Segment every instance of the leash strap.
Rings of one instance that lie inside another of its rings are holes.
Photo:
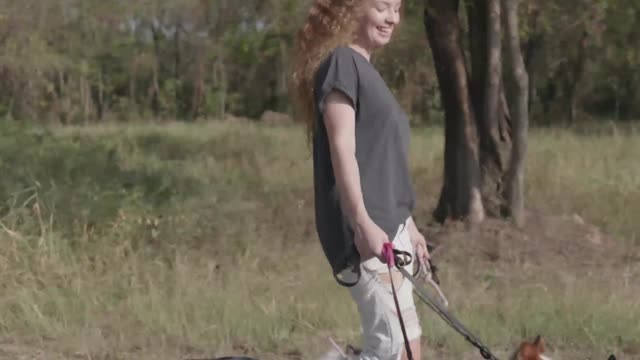
[[[394,251],[392,242],[387,243],[383,244],[383,256],[386,261],[389,274],[389,278],[392,288],[393,298],[400,323],[405,345],[405,348],[408,360],[414,360],[410,345],[408,338],[406,329],[402,315],[393,279],[391,269],[395,266],[399,268],[405,264],[396,264],[395,257],[395,253],[397,250]]]
[[[414,285],[414,290],[420,298],[452,328],[465,338],[470,343],[479,350],[482,357],[487,360],[498,360],[496,356],[491,353],[487,347],[482,344],[480,340],[475,337],[462,323],[437,302],[433,300],[430,296],[404,268],[398,267],[399,271]]]
[[[482,357],[487,360],[498,360],[482,342],[478,339],[454,316],[450,313],[440,304],[432,299],[428,293],[418,284],[414,276],[413,276],[402,267],[411,263],[412,255],[405,251],[401,251],[393,248],[393,244],[389,242],[383,245],[382,254],[388,268],[394,301],[399,319],[405,344],[405,348],[408,360],[414,360],[408,339],[404,322],[401,312],[391,271],[394,266],[414,285],[413,287],[418,296],[451,327],[462,336],[470,343],[479,350]],[[446,298],[441,294],[444,303],[446,304]],[[436,284],[436,289],[440,292],[439,288]]]
[[[410,274],[402,267],[411,263],[412,255],[405,251],[401,251],[393,248],[393,244],[391,242],[383,244],[383,256],[386,261],[392,286],[393,296],[403,334],[408,360],[414,360],[410,347],[406,330],[400,309],[391,272],[391,269],[394,265],[413,285],[414,290],[423,301],[433,310],[451,327],[466,339],[470,343],[479,350],[482,357],[487,360],[499,360],[490,351],[487,347],[482,344],[461,322],[445,309],[445,307],[432,299],[428,293],[418,284],[414,276]],[[447,301],[443,294],[440,294],[446,305]],[[441,293],[439,287],[433,282],[437,290]],[[426,264],[422,264],[424,268]]]

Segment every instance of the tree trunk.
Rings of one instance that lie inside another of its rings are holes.
[[[186,99],[182,99],[181,94],[182,87],[181,82],[181,76],[180,72],[181,62],[181,41],[180,34],[182,30],[182,19],[178,19],[175,24],[174,43],[174,55],[173,74],[175,81],[175,85],[174,89],[175,117],[178,118],[181,116],[181,110],[184,106],[185,110],[187,107],[183,105],[183,101],[185,104],[187,101]]]
[[[104,86],[103,71],[102,66],[101,64],[101,69],[99,70],[98,77],[98,93],[96,105],[97,109],[97,119],[101,121],[103,118],[104,111],[105,106],[104,101]]]
[[[92,118],[92,109],[93,107],[91,93],[91,85],[88,79],[88,77],[84,77],[84,81],[83,84],[85,88],[84,93],[83,114],[84,122],[87,123],[91,122]]]
[[[535,85],[536,75],[536,63],[543,49],[545,36],[540,19],[540,10],[534,5],[530,11],[528,22],[531,32],[524,46],[524,64],[529,80],[529,87],[528,91],[529,95],[528,106],[530,110],[537,97]]]
[[[130,67],[129,80],[129,111],[138,110],[137,101],[136,89],[137,73],[137,65],[134,61]]]
[[[191,98],[191,108],[189,113],[191,118],[195,120],[201,115],[203,105],[206,101],[205,97],[206,85],[205,87],[206,71],[205,62],[206,62],[204,54],[208,53],[209,47],[203,45],[201,49],[198,50],[198,54],[196,62],[193,67],[191,78],[191,85],[192,89]]]
[[[503,178],[506,171],[511,143],[511,138],[509,120],[509,113],[502,78],[502,69],[500,0],[476,0],[467,4],[468,14],[471,61],[471,90],[479,137],[479,157],[481,176],[481,192],[485,210],[489,216],[498,216],[502,208],[504,187]]]
[[[57,97],[57,102],[56,106],[58,110],[58,119],[62,125],[66,125],[68,122],[68,109],[67,105],[68,100],[63,70],[59,68],[57,71],[58,79],[58,85],[59,93]]]
[[[524,206],[524,186],[525,160],[527,148],[528,124],[528,115],[529,81],[520,47],[518,20],[518,0],[502,0],[505,13],[505,18],[507,41],[507,46],[512,73],[516,83],[515,94],[513,125],[514,141],[509,169],[507,176],[506,196],[509,214],[518,226],[523,226],[525,221]]]
[[[212,82],[211,86],[217,98],[216,100],[217,112],[214,116],[218,116],[221,120],[225,118],[227,103],[227,79],[224,58],[224,48],[222,39],[220,34],[224,33],[219,29],[223,11],[228,5],[227,1],[221,0],[220,1],[206,4],[208,11],[206,12],[207,16],[208,31],[210,39],[212,39],[212,47],[214,55],[214,59],[211,64]]]
[[[570,124],[574,124],[577,117],[579,102],[579,86],[581,82],[586,64],[586,51],[588,38],[588,34],[585,32],[581,37],[578,44],[578,49],[573,70],[573,75],[568,85],[568,90],[567,90],[569,102],[569,118]]]
[[[484,217],[484,210],[479,190],[480,178],[478,163],[478,141],[473,108],[468,88],[468,76],[460,41],[460,29],[458,17],[458,0],[428,0],[424,15],[424,25],[431,48],[445,112],[445,156],[444,183],[434,216],[437,221],[443,222],[447,219],[462,219],[467,218],[472,222],[481,222]]]
[[[91,93],[87,78],[85,72],[86,67],[84,63],[81,70],[78,86],[79,88],[79,105],[81,116],[80,122],[83,124],[87,124],[89,121],[89,104]]]
[[[288,67],[287,48],[287,44],[285,40],[281,39],[279,43],[280,71],[279,72],[276,91],[278,100],[277,103],[277,107],[278,111],[289,112],[290,110],[289,105],[290,103],[287,99],[287,71]]]
[[[224,119],[226,112],[227,81],[225,67],[222,50],[220,46],[218,48],[218,54],[213,64],[213,87],[216,91],[218,96],[217,104],[218,108],[218,115],[220,119]]]
[[[472,222],[482,221],[485,215],[496,217],[503,216],[512,208],[507,202],[507,195],[511,195],[511,187],[507,191],[510,166],[517,172],[521,165],[518,160],[523,158],[522,147],[514,150],[512,144],[512,126],[502,73],[502,26],[501,17],[502,9],[500,0],[474,0],[468,3],[469,46],[471,75],[468,73],[460,40],[461,29],[458,17],[458,1],[427,0],[424,18],[425,26],[435,65],[445,114],[445,160],[444,183],[434,217],[439,222],[469,217]],[[511,165],[512,151],[516,151],[515,165]],[[518,106],[518,111],[528,113],[526,104],[524,110]]]
[[[466,1],[467,9],[470,62],[471,71],[470,84],[471,95],[477,122],[481,123],[484,116],[485,92],[487,69],[488,54],[487,49],[487,33],[488,9],[486,0],[474,0],[472,1]]]
[[[151,90],[150,97],[150,101],[154,116],[158,117],[160,110],[160,87],[159,83],[160,61],[160,29],[156,28],[156,25],[152,23],[151,26],[152,35],[154,47],[154,56],[152,80]]]

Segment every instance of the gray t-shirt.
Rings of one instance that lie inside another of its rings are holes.
[[[341,91],[350,99],[356,111],[356,154],[365,206],[371,219],[388,234],[390,241],[395,237],[398,228],[411,214],[415,206],[415,196],[412,186],[408,164],[408,153],[410,137],[410,130],[408,118],[378,72],[364,56],[347,46],[340,46],[335,49],[320,66],[316,74],[314,92],[318,115],[317,130],[313,142],[314,179],[316,228],[325,254],[335,274],[358,265],[360,260],[353,241],[353,231],[340,206],[332,164],[326,128],[323,119],[325,97],[333,90]]]

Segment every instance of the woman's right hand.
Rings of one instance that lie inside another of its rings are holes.
[[[355,236],[354,241],[361,258],[361,261],[365,261],[375,256],[385,264],[385,260],[382,254],[383,244],[389,241],[388,236],[371,218],[367,217],[365,220],[356,222],[355,231]]]

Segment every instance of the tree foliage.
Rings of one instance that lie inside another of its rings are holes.
[[[257,118],[266,110],[286,112],[288,108],[285,71],[294,34],[303,19],[307,2],[291,0],[160,0],[138,1],[108,0],[0,0],[0,117],[66,124],[143,118],[192,120],[198,118],[218,118],[227,114]],[[525,0],[520,8],[520,31],[525,63],[530,76],[532,123],[572,122],[589,116],[623,120],[640,118],[640,31],[636,25],[640,20],[640,3],[619,0],[570,0],[559,2]],[[435,69],[428,53],[422,18],[423,2],[405,1],[404,21],[393,43],[374,57],[376,65],[416,122],[440,122],[443,118]]]

